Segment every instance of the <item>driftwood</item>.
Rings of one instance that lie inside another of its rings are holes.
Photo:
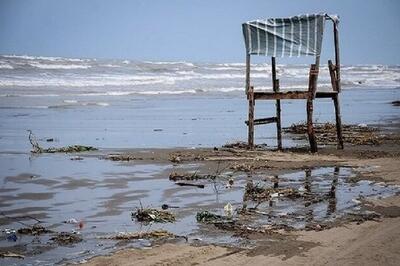
[[[185,180],[192,181],[190,180],[208,179],[214,180],[217,176],[215,175],[201,175],[196,173],[198,172],[192,173],[183,173],[173,172],[169,175],[169,179],[172,181]]]
[[[181,186],[190,186],[199,188],[203,188],[206,186],[202,184],[184,183],[186,182],[177,182],[174,184]]]
[[[14,258],[23,259],[26,257],[20,254],[15,253],[8,251],[5,252],[0,252],[0,257],[3,258]]]

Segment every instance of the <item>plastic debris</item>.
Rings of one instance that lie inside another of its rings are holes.
[[[160,207],[164,210],[166,210],[170,208],[180,208],[177,206],[173,206],[166,204],[164,204]]]
[[[224,211],[225,215],[230,216],[234,215],[233,214],[233,206],[229,203],[227,203],[224,207]]]
[[[7,227],[4,231],[4,232],[6,235],[6,239],[9,241],[15,242],[18,238],[16,234],[16,230],[12,229],[8,229]]]
[[[64,221],[64,223],[71,224],[77,224],[78,222],[75,218],[71,218],[69,219]]]

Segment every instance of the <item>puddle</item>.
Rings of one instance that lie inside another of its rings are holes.
[[[271,176],[255,174],[251,176],[239,173],[225,173],[221,179],[192,181],[197,184],[204,184],[204,188],[178,186],[168,179],[169,173],[174,170],[172,165],[152,164],[127,164],[90,158],[79,161],[71,161],[69,157],[64,155],[41,156],[30,160],[28,155],[0,155],[0,165],[3,170],[0,179],[0,198],[2,215],[0,219],[0,251],[8,250],[26,256],[24,260],[10,259],[1,259],[1,263],[43,265],[56,263],[77,262],[95,255],[106,254],[121,247],[114,241],[99,238],[120,232],[132,232],[164,229],[181,236],[188,236],[190,241],[200,238],[203,242],[235,245],[244,243],[241,238],[233,236],[232,232],[219,229],[212,225],[199,224],[195,217],[198,211],[207,210],[224,216],[224,207],[228,202],[236,209],[243,207],[243,195],[248,181],[260,187],[291,188],[308,196],[291,199],[284,197],[275,197],[271,206],[270,201],[256,202],[250,200],[246,202],[248,208],[257,206],[259,213],[246,217],[246,224],[256,227],[275,224],[281,224],[300,229],[305,228],[310,224],[337,220],[349,213],[364,212],[359,206],[360,198],[387,197],[398,192],[399,188],[369,181],[352,182],[350,177],[355,174],[351,168],[325,167],[303,170],[277,176]],[[41,220],[43,226],[57,232],[77,232],[84,241],[68,246],[59,246],[51,241],[52,233],[36,236],[18,234],[15,241],[7,239],[4,229],[17,229],[37,223],[31,217]],[[177,221],[172,223],[144,225],[131,220],[131,212],[140,207],[140,203],[145,207],[159,208],[163,204],[180,207],[170,211],[176,215]],[[152,243],[146,240],[130,241],[128,245],[138,247],[148,247]],[[63,222],[72,218],[83,222],[83,229],[76,224]],[[180,170],[197,169],[198,164],[182,165]],[[234,182],[230,188],[226,186],[229,178],[233,178]]]

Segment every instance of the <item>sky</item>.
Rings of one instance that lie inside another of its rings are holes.
[[[85,58],[129,59],[136,60],[210,62],[244,62],[245,53],[241,23],[250,20],[274,17],[287,17],[300,14],[325,12],[340,15],[340,42],[341,60],[343,64],[377,64],[400,65],[400,1],[396,0],[324,0],[246,0],[133,0],[129,1],[119,0],[108,1],[96,0],[0,0],[0,54],[7,54]],[[332,26],[327,25],[324,40],[322,61],[332,57]],[[292,59],[283,59],[285,64]],[[266,60],[265,57],[256,60]]]

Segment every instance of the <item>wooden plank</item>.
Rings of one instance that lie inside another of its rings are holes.
[[[309,96],[309,92],[305,91],[290,91],[288,92],[276,92],[278,93],[272,92],[254,92],[254,99],[257,100],[267,100],[286,99],[307,99]]]
[[[337,94],[338,96],[338,92],[316,92],[316,96],[314,97],[319,98],[332,98],[336,96]]]
[[[254,90],[252,86],[250,86],[248,93],[249,110],[248,115],[248,148],[252,150],[254,147]]]
[[[266,118],[254,119],[254,125],[259,125],[273,123],[277,122],[277,118],[275,117],[270,117]],[[245,122],[246,126],[247,124],[248,126],[249,122],[247,119]]]
[[[342,126],[340,108],[339,99],[339,95],[335,95],[337,96],[333,98],[335,110],[336,124],[337,137],[338,141],[338,146],[337,144],[338,149],[342,149],[344,148],[342,132]]]

